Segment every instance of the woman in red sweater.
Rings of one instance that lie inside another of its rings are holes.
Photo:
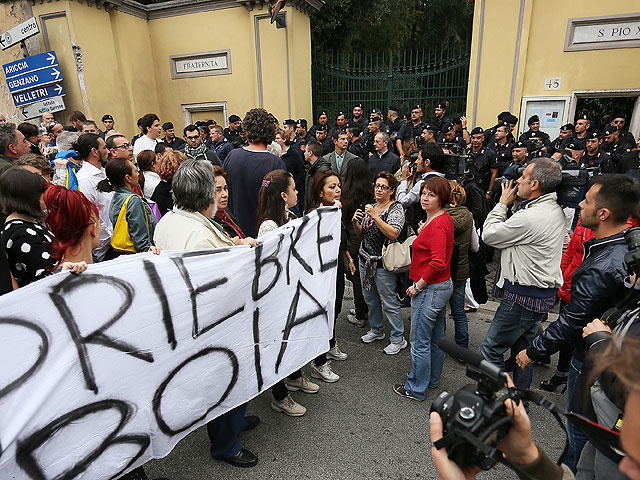
[[[445,307],[451,296],[453,289],[450,273],[450,265],[454,239],[454,226],[451,218],[443,208],[449,201],[451,189],[448,181],[442,177],[433,176],[425,180],[420,190],[420,202],[427,215],[427,220],[419,226],[419,234],[412,246],[412,260],[409,277],[415,283],[406,290],[407,295],[411,297],[411,330],[410,335],[412,366],[406,383],[394,385],[393,390],[400,396],[421,401],[425,400],[427,388],[438,385],[445,358],[444,352],[436,345],[445,335]]]

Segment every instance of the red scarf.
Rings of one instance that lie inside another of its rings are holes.
[[[217,210],[216,217],[231,227],[240,239],[246,238],[241,229],[227,212],[226,210]]]

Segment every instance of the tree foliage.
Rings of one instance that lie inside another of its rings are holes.
[[[419,49],[456,43],[469,42],[471,37],[473,13],[473,4],[468,0],[325,0],[325,6],[311,17],[312,46],[315,50],[354,51],[365,52],[387,50]]]

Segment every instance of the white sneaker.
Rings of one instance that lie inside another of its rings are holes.
[[[311,365],[311,376],[322,380],[328,383],[332,383],[338,381],[340,377],[332,371],[329,362],[317,367],[313,362]]]
[[[343,361],[347,359],[347,354],[341,351],[337,345],[337,343],[334,347],[329,350],[326,354],[327,358],[333,359],[334,360]]]
[[[348,314],[347,317],[348,322],[352,324],[361,328],[365,326],[365,320],[363,319],[359,319],[354,315],[356,314]]]
[[[306,408],[293,400],[289,393],[282,401],[278,401],[273,398],[271,402],[271,407],[274,411],[281,412],[294,417],[303,416],[306,412]]]
[[[354,309],[350,309],[349,311],[349,315],[350,314],[354,316],[356,315],[356,310]]]
[[[389,355],[394,355],[399,353],[400,351],[408,346],[408,342],[403,338],[402,342],[398,343],[391,343],[386,347],[383,349],[384,353],[388,354]]]
[[[382,340],[386,337],[384,332],[379,333],[375,333],[371,330],[369,330],[366,334],[361,337],[361,341],[365,343],[371,343],[376,340]]]

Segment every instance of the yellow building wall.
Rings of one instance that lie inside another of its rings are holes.
[[[100,125],[100,119],[105,112],[114,116],[117,129],[129,136],[137,134],[136,119],[147,113],[154,112],[164,121],[172,121],[179,133],[183,128],[183,105],[207,103],[226,104],[227,115],[236,114],[242,116],[250,109],[261,105],[282,121],[287,118],[310,118],[312,113],[311,96],[310,35],[309,16],[290,6],[284,9],[287,17],[287,29],[278,29],[270,23],[267,8],[248,10],[242,6],[148,20],[117,10],[108,11],[71,0],[62,0],[54,2],[37,3],[33,8],[35,17],[65,11],[66,17],[47,19],[46,23],[50,46],[58,55],[64,78],[66,111],[55,115],[65,122],[71,110],[81,110]],[[231,74],[172,79],[169,56],[230,49]],[[222,110],[192,112],[192,121],[212,118],[223,125],[227,120]],[[82,48],[84,89],[76,69],[71,46],[73,42]],[[261,49],[256,50],[256,37]],[[45,44],[41,41],[41,52]]]
[[[613,3],[594,0],[581,0],[579,10],[574,2],[561,2],[551,0],[475,0],[474,19],[467,102],[467,117],[475,120],[474,125],[489,127],[495,124],[497,114],[504,110],[509,110],[520,118],[522,96],[547,96],[570,95],[577,90],[610,90],[640,88],[640,48],[627,48],[564,52],[568,19],[621,14],[640,11],[638,0],[621,0]],[[514,69],[518,25],[522,5],[522,29],[513,100],[511,94],[514,77]],[[544,90],[544,80],[548,77],[562,77],[561,90]],[[478,82],[476,86],[478,55],[480,59]],[[484,24],[481,32],[481,17],[484,8]],[[481,52],[477,51],[481,40]]]

